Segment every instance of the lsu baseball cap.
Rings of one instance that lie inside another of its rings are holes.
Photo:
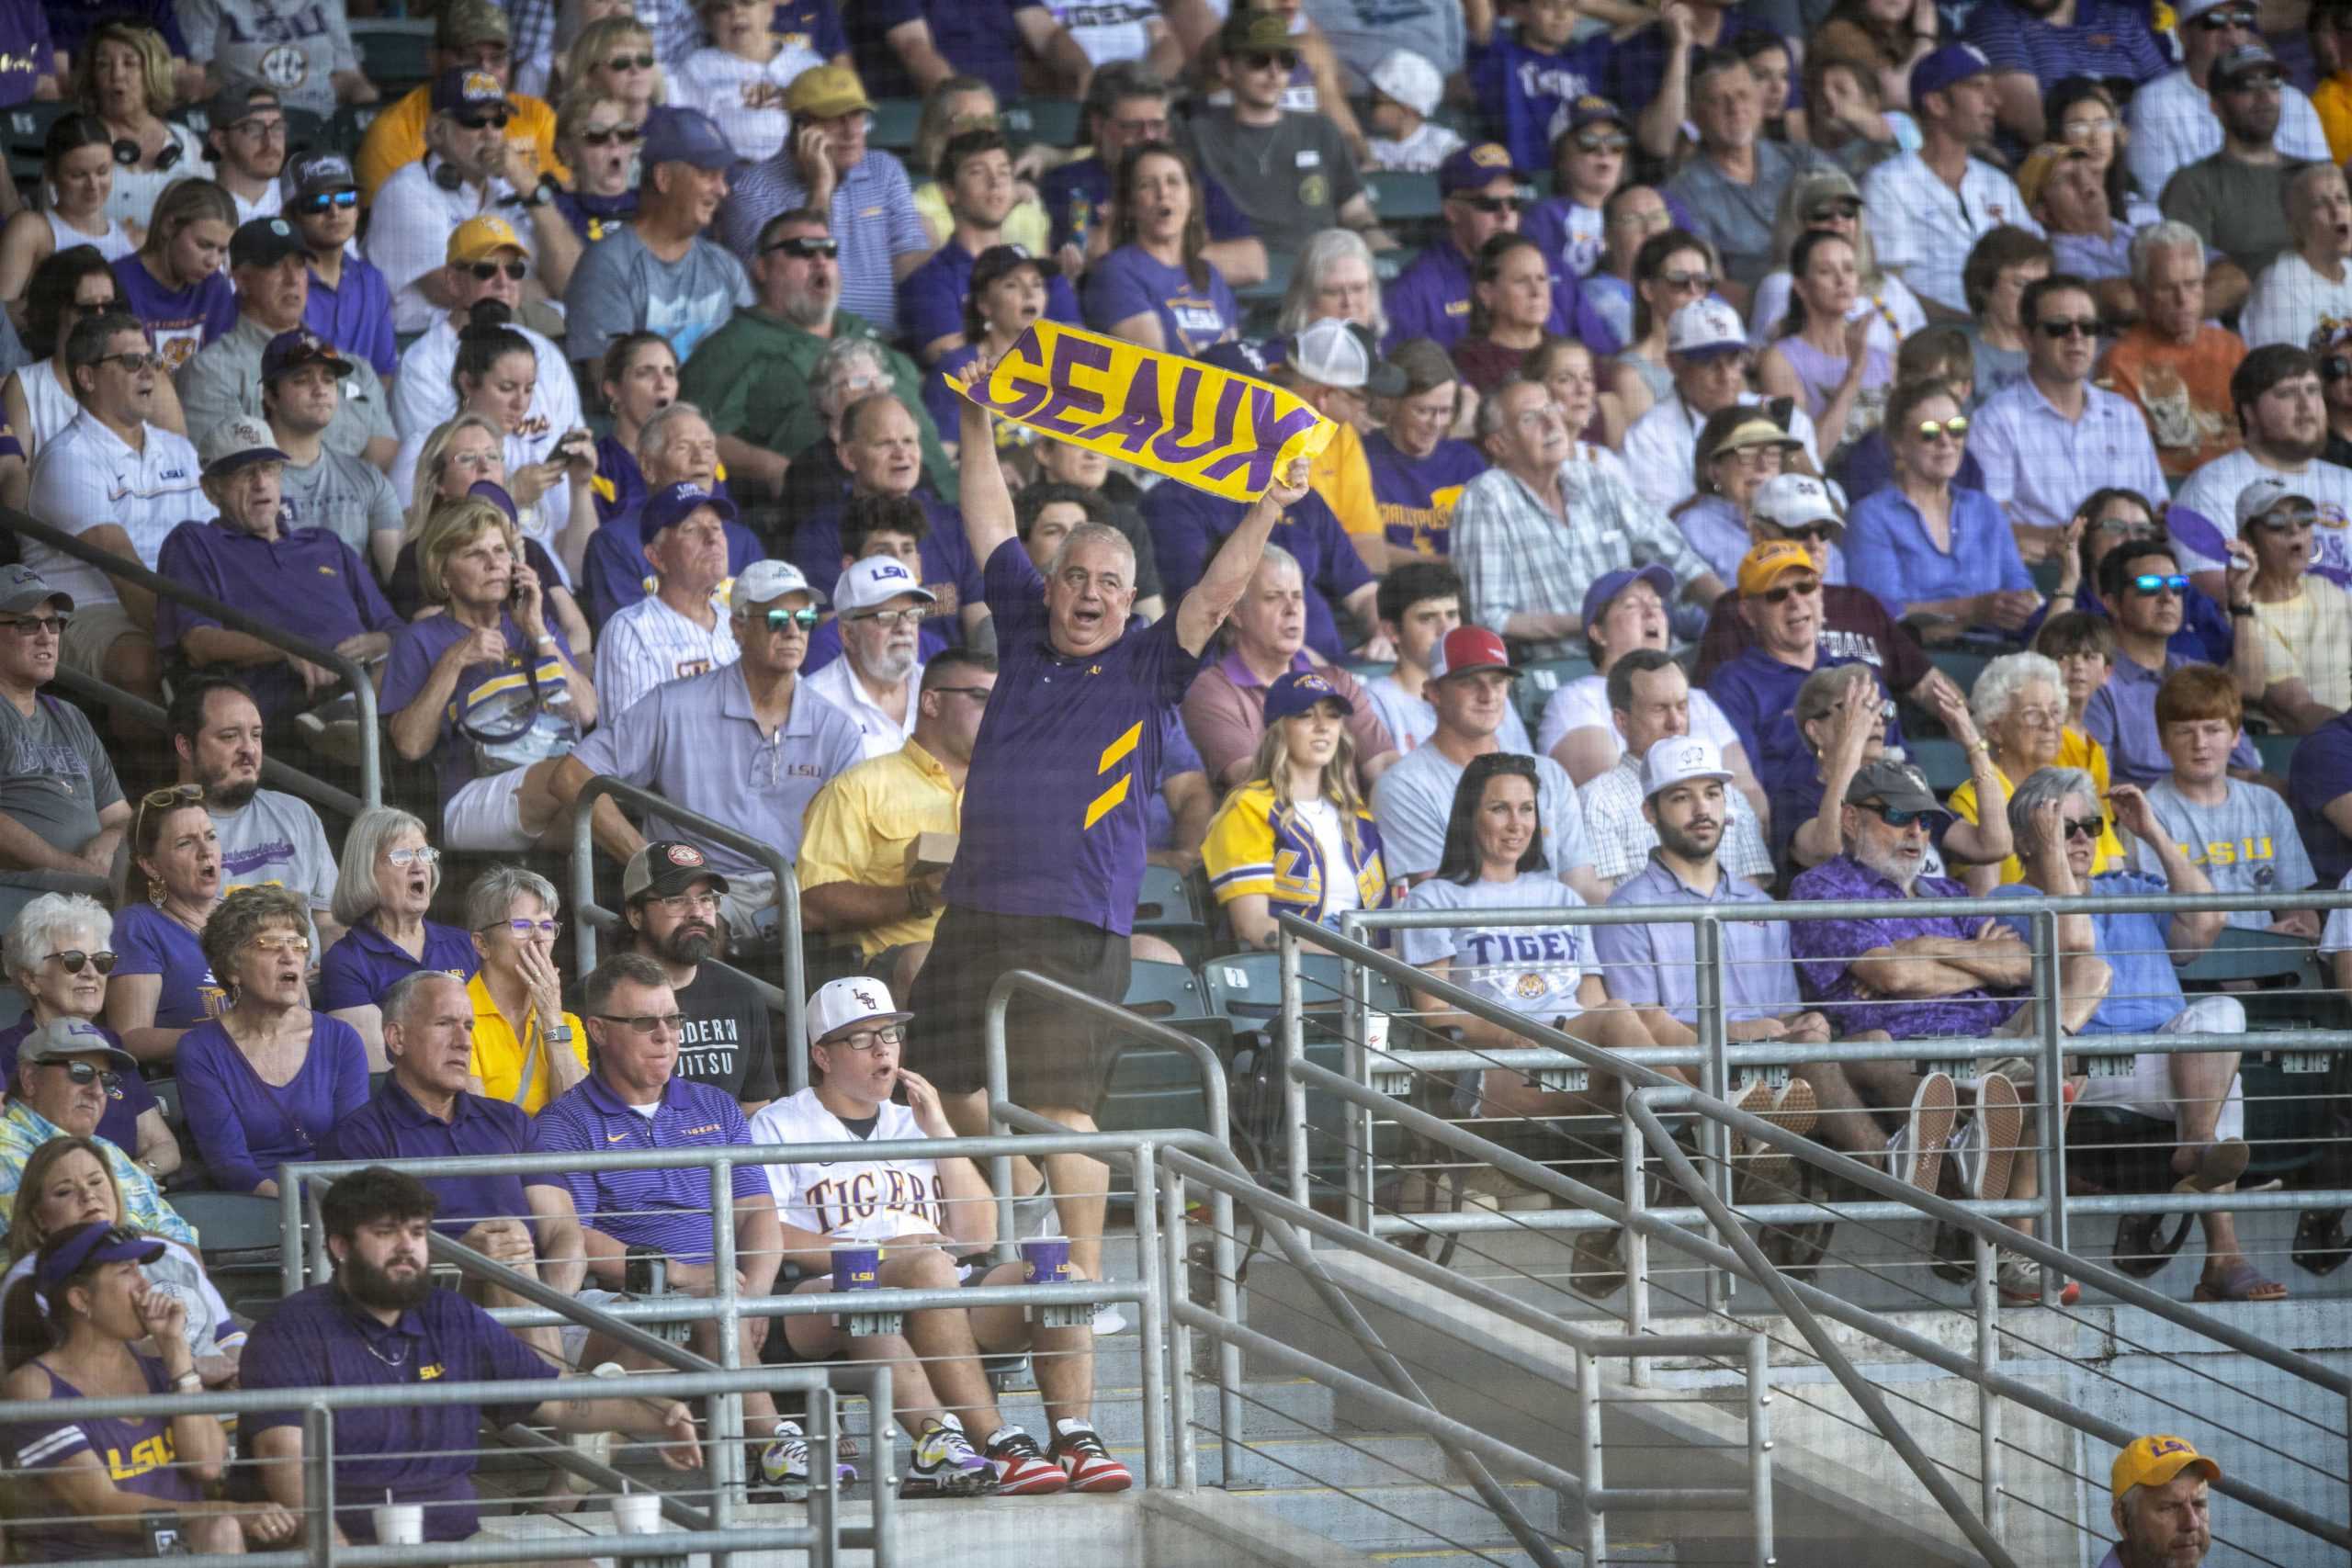
[[[317,334],[300,327],[275,335],[266,346],[260,373],[266,384],[311,364],[325,365],[337,378],[355,374],[354,365]]]
[[[672,897],[684,891],[698,880],[709,880],[720,895],[729,891],[728,880],[712,868],[705,853],[695,845],[679,840],[656,840],[646,843],[630,858],[625,869],[622,887],[624,903],[633,904],[644,897]]]
[[[898,1009],[887,986],[876,979],[854,975],[831,981],[810,997],[804,1020],[808,1044],[814,1045],[832,1034],[862,1023],[902,1022],[915,1015]]]
[[[1499,670],[1516,678],[1521,672],[1510,663],[1505,643],[1498,634],[1483,627],[1464,624],[1448,632],[1432,652],[1429,679],[1434,680],[1487,670]]]
[[[1630,129],[1630,121],[1614,102],[1605,97],[1595,95],[1583,95],[1575,99],[1570,107],[1566,130],[1569,134],[1595,124],[1612,124]]]
[[[1889,808],[1916,812],[1929,812],[1951,815],[1936,797],[1921,772],[1908,762],[1883,756],[1860,767],[1849,783],[1843,796],[1844,804],[1860,806],[1875,799]]]
[[[159,1260],[166,1251],[161,1240],[124,1225],[92,1221],[72,1228],[52,1238],[40,1251],[35,1269],[43,1292],[53,1292],[85,1269],[105,1263],[126,1261],[146,1264]]]
[[[1373,335],[1360,324],[1336,318],[1320,318],[1295,334],[1287,355],[1289,367],[1301,378],[1327,387],[1362,390],[1371,396],[1387,398],[1402,394],[1408,382],[1405,373],[1379,357]]]
[[[1953,42],[1936,49],[1918,60],[1911,68],[1908,79],[1910,99],[1916,106],[1925,94],[1942,91],[1962,81],[1991,73],[1992,67],[1988,58],[1973,45]]]
[[[1414,396],[1460,379],[1459,371],[1443,348],[1430,338],[1415,338],[1399,344],[1389,356],[1389,364],[1403,374],[1405,381],[1399,395]]]
[[[1637,581],[1648,583],[1657,593],[1662,604],[1670,607],[1674,601],[1676,585],[1671,572],[1661,564],[1651,563],[1636,569],[1621,569],[1603,573],[1589,584],[1584,597],[1581,617],[1582,624],[1589,628],[1596,623],[1613,601]]]
[[[63,1017],[33,1031],[21,1042],[17,1055],[19,1063],[43,1064],[96,1053],[106,1057],[111,1068],[134,1072],[139,1065],[128,1051],[116,1043],[104,1029],[82,1018]]]
[[[1379,93],[1425,118],[1435,111],[1443,95],[1443,78],[1437,67],[1420,54],[1399,48],[1384,56],[1369,74],[1369,84]]]
[[[505,218],[493,214],[481,214],[459,224],[452,232],[445,249],[445,261],[451,265],[485,260],[506,249],[527,255],[529,252],[518,232]]]
[[[873,107],[855,71],[848,66],[819,65],[800,72],[786,89],[785,107],[795,120],[808,118],[826,119],[858,111],[870,111]]]
[[[16,564],[0,570],[0,612],[15,614],[35,609],[52,602],[60,603],[62,610],[70,614],[74,604],[70,595],[52,588],[42,575],[30,567]]]
[[[281,197],[288,202],[312,196],[358,188],[351,161],[340,153],[311,152],[289,156],[280,177]]]
[[[1277,335],[1263,339],[1235,338],[1211,346],[1198,356],[1203,362],[1242,376],[1260,378],[1267,377],[1285,365],[1289,344],[1286,338]]]
[[[269,426],[250,415],[237,414],[222,421],[207,433],[200,452],[204,478],[221,479],[256,462],[287,460],[287,454],[277,447]]]
[[[1766,480],[1757,491],[1750,503],[1751,514],[1782,530],[1793,530],[1824,522],[1843,527],[1843,522],[1823,481],[1811,474],[1783,473]]]
[[[2017,184],[2029,209],[2038,207],[2052,178],[2064,164],[2089,159],[2087,149],[2072,144],[2044,143],[2031,150],[2020,165],[2017,176]]]
[[[1774,540],[1753,546],[1741,559],[1737,573],[1737,587],[1742,595],[1759,594],[1770,588],[1780,577],[1794,570],[1816,571],[1810,554],[1803,544],[1792,540]]]
[[[898,596],[910,595],[926,603],[935,603],[938,595],[922,585],[915,573],[898,558],[885,554],[862,558],[843,571],[836,582],[834,607],[843,615],[878,606]]]
[[[2140,1437],[2120,1451],[2111,1469],[2111,1495],[2119,1500],[2134,1486],[2162,1486],[2169,1483],[2184,1469],[2197,1466],[2209,1482],[2219,1483],[2222,1478],[2221,1468],[2215,1461],[2199,1453],[2187,1439],[2165,1433]]]
[[[308,257],[308,248],[288,220],[277,216],[253,218],[236,229],[230,243],[229,258],[232,268],[249,266],[274,266],[291,256]]]
[[[1517,173],[1508,150],[1498,142],[1471,143],[1449,155],[1440,165],[1438,179],[1441,194],[1447,197],[1469,190],[1481,190],[1498,177],[1517,179]]]
[[[754,562],[736,577],[730,603],[738,612],[752,605],[771,604],[793,593],[806,593],[819,606],[827,603],[825,594],[812,586],[798,568],[786,561],[770,558]]]
[[[1355,705],[1318,670],[1287,671],[1268,685],[1263,716],[1268,725],[1308,711],[1323,701],[1337,703],[1343,716],[1352,715]]]
[[[1690,301],[1678,308],[1668,321],[1668,355],[1696,355],[1746,351],[1748,334],[1736,312],[1723,300],[1711,297]]]
[[[668,106],[655,107],[649,116],[641,146],[641,166],[645,171],[663,163],[684,163],[705,172],[727,170],[739,161],[739,154],[715,119],[701,110],[686,107]]]
[[[512,113],[513,106],[501,81],[491,73],[471,67],[458,66],[446,70],[435,80],[430,92],[430,107],[433,112],[456,116],[493,111]]]
[[[2178,0],[2174,6],[2176,25],[2184,25],[2211,11],[2224,8],[2250,11],[2254,9],[2254,0]]]
[[[1642,784],[1645,799],[1674,785],[1695,779],[1713,779],[1728,784],[1735,776],[1724,764],[1716,743],[1698,735],[1668,736],[1653,743],[1642,761]]]
[[[643,503],[639,517],[640,542],[650,544],[662,530],[685,521],[694,512],[707,507],[714,511],[723,523],[735,521],[739,513],[734,502],[693,481],[680,481],[654,491]]]
[[[2240,491],[2235,505],[2235,520],[2241,534],[2250,525],[2286,502],[2298,502],[2304,512],[2316,513],[2313,501],[2278,478],[2266,476],[2253,480]]]

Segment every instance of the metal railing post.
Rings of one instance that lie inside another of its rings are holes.
[[[1306,1120],[1305,1087],[1289,1069],[1292,1064],[1305,1059],[1303,988],[1300,969],[1300,937],[1286,928],[1278,932],[1281,1012],[1277,1039],[1283,1069],[1283,1157],[1290,1197],[1298,1203],[1310,1202],[1309,1174],[1311,1155]],[[1348,1193],[1351,1218],[1358,1213],[1352,1187]],[[1352,1184],[1352,1170],[1346,1179]]]
[[[1701,1071],[1701,1090],[1713,1099],[1728,1101],[1731,1098],[1725,1053],[1726,1032],[1722,968],[1722,935],[1720,922],[1711,914],[1703,914],[1695,921],[1692,934],[1696,969],[1696,1021],[1700,1043],[1705,1054]],[[1701,1125],[1702,1145],[1713,1187],[1729,1208],[1733,1193],[1729,1129],[1708,1118]],[[1712,1310],[1727,1312],[1735,1283],[1726,1273],[1710,1269],[1705,1273],[1705,1298]],[[1717,1236],[1728,1246],[1728,1237]]]
[[[1599,1391],[1599,1366],[1594,1357],[1580,1348],[1574,1355],[1577,1382],[1578,1472],[1586,1490],[1577,1500],[1581,1515],[1581,1549],[1587,1564],[1600,1564],[1606,1562],[1606,1525],[1603,1509],[1597,1498],[1605,1487],[1601,1410]]]
[[[278,1196],[281,1245],[281,1297],[290,1297],[304,1288],[304,1258],[302,1247],[303,1192],[301,1173],[298,1169],[281,1175]]]
[[[2040,1062],[2037,1070],[2046,1086],[2035,1096],[2041,1126],[2041,1179],[2045,1206],[2046,1241],[2062,1251],[2067,1249],[2069,1235],[2065,1204],[2064,1089],[2063,967],[2056,931],[2057,913],[2046,905],[2036,909],[2031,922],[2039,982],[2035,987]],[[2041,1270],[2042,1305],[2055,1308],[2064,1281],[2056,1269],[2046,1266]]]
[[[1622,1228],[1620,1244],[1626,1278],[1626,1331],[1630,1337],[1647,1334],[1650,1316],[1649,1244],[1645,1230],[1635,1222],[1646,1205],[1646,1145],[1628,1109],[1621,1108],[1621,1167],[1627,1224]],[[1629,1379],[1636,1388],[1649,1388],[1654,1382],[1651,1359],[1636,1356],[1630,1360]]]
[[[714,1294],[719,1308],[714,1321],[720,1369],[732,1372],[741,1368],[741,1332],[738,1315],[737,1259],[731,1175],[734,1162],[723,1156],[714,1160],[710,1168],[713,1248],[712,1260]],[[712,1483],[711,1508],[714,1529],[732,1528],[738,1501],[748,1501],[742,1393],[734,1391],[716,1396],[710,1407],[714,1442],[707,1459]],[[714,1568],[727,1568],[727,1562],[714,1553]],[[775,1332],[781,1327],[771,1319],[767,1331]]]
[[[1998,1369],[1998,1298],[1996,1249],[1989,1239],[1980,1235],[1970,1238],[1977,1273],[1973,1292],[1977,1366],[1983,1374],[1976,1385],[1979,1430],[1980,1509],[1988,1528],[1997,1534],[2005,1533],[2005,1482],[2001,1434],[2002,1403],[1991,1379]]]
[[[1770,1343],[1761,1332],[1748,1337],[1746,1359],[1749,1478],[1751,1496],[1751,1568],[1769,1568],[1777,1559],[1773,1551],[1775,1526],[1771,1483],[1773,1441],[1770,1433]]]
[[[1164,1327],[1176,1287],[1163,1270],[1157,1209],[1151,1198],[1158,1188],[1158,1167],[1153,1146],[1148,1139],[1137,1145],[1133,1170],[1138,1262],[1147,1293],[1146,1308],[1140,1314],[1142,1401],[1144,1405],[1143,1433],[1147,1487],[1161,1490],[1171,1485],[1168,1430],[1170,1418]]]
[[[1374,1150],[1377,1131],[1376,1116],[1367,1107],[1349,1106],[1343,1119],[1351,1133],[1341,1151],[1347,1175],[1347,1192],[1351,1213],[1367,1233],[1372,1226],[1377,1187]],[[1370,1055],[1369,973],[1360,965],[1341,964],[1341,1054],[1346,1072],[1358,1082],[1369,1084],[1372,1080]],[[1343,918],[1342,929],[1361,931],[1361,926],[1351,928]]]
[[[334,1414],[326,1405],[313,1402],[303,1409],[304,1448],[302,1461],[306,1536],[305,1542],[313,1568],[333,1568],[336,1530],[334,1513]]]
[[[1189,1331],[1172,1319],[1169,1325],[1167,1352],[1171,1405],[1170,1421],[1176,1483],[1188,1491],[1199,1486],[1191,1338]],[[1186,1243],[1186,1199],[1184,1179],[1181,1174],[1164,1166],[1159,1172],[1161,1210],[1162,1289],[1168,1301],[1191,1300],[1191,1270]],[[1230,1486],[1230,1473],[1220,1478]],[[1138,1208],[1148,1201],[1139,1193]]]

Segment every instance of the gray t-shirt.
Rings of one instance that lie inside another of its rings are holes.
[[[2227,793],[2220,807],[2203,807],[2185,799],[2169,777],[2149,784],[2144,792],[2156,815],[2189,863],[2202,869],[2217,892],[2281,896],[2311,888],[2317,880],[2288,805],[2273,791],[2234,780],[2226,780]],[[2228,925],[2247,929],[2266,929],[2275,918],[2267,910],[2239,910],[2226,915]],[[2164,874],[2154,856],[2136,840],[2130,851],[2130,869],[2158,877]]]
[[[110,761],[84,713],[55,697],[37,694],[34,713],[28,718],[11,702],[0,700],[0,811],[61,852],[74,853],[98,833],[98,814],[124,798]]]
[[[1548,1021],[1583,1011],[1576,988],[1594,962],[1589,928],[1581,926],[1480,925],[1475,912],[1488,909],[1574,908],[1586,907],[1583,897],[1548,874],[1536,872],[1502,883],[1477,880],[1466,885],[1432,877],[1415,886],[1403,905],[1410,910],[1462,910],[1468,912],[1463,926],[1447,928],[1403,928],[1399,932],[1404,961],[1421,967],[1442,959],[1449,961],[1448,979],[1511,1011]]]
[[[1367,678],[1359,682],[1401,751],[1411,751],[1434,736],[1437,721],[1435,709],[1426,698],[1408,694],[1392,673]],[[1515,706],[1507,709],[1497,737],[1505,750],[1534,755],[1534,745]]]
[[[1756,178],[1745,186],[1731,181],[1703,154],[1693,157],[1669,184],[1667,190],[1688,205],[1699,232],[1715,245],[1727,276],[1751,287],[1770,270],[1772,236],[1780,200],[1790,181],[1800,172],[1826,162],[1809,149],[1795,149],[1760,139],[1755,143]]]
[[[264,420],[261,398],[263,355],[273,333],[249,315],[242,315],[237,326],[197,353],[175,371],[175,382],[192,439],[200,446],[207,434],[238,414]],[[321,436],[328,448],[359,457],[373,438],[396,438],[386,395],[378,374],[363,357],[345,355],[352,373],[340,380],[340,400],[335,417]]]
[[[565,353],[571,361],[599,360],[612,341],[632,331],[648,330],[664,336],[682,363],[739,308],[749,308],[755,302],[747,274],[738,258],[707,238],[697,237],[676,262],[663,262],[642,243],[632,226],[623,226],[604,241],[588,248],[576,266],[565,296],[566,317]]]
[[[175,9],[192,60],[208,62],[220,80],[232,86],[266,86],[275,89],[285,106],[331,118],[338,107],[331,73],[360,67],[341,0],[180,0]]]
[[[1191,118],[1187,134],[1193,159],[1203,175],[1224,187],[1270,251],[1295,255],[1315,233],[1338,225],[1337,211],[1364,189],[1353,158],[1339,130],[1323,116],[1286,111],[1273,126],[1258,128],[1240,126],[1230,107],[1207,108]]]
[[[1433,744],[1423,744],[1385,772],[1373,787],[1373,807],[1391,878],[1431,874],[1440,862],[1457,787],[1464,768],[1456,764]],[[1539,808],[1543,824],[1544,848],[1555,877],[1576,866],[1593,864],[1577,792],[1566,771],[1549,758],[1535,758]]]
[[[316,812],[305,802],[284,793],[263,789],[236,812],[212,814],[221,857],[220,891],[224,896],[245,886],[277,886],[301,895],[315,911],[330,908],[338,865]]]
[[[1326,35],[1346,73],[1345,85],[1351,96],[1366,91],[1369,74],[1392,50],[1408,50],[1436,66],[1441,75],[1453,75],[1464,67],[1467,43],[1464,9],[1458,0],[1307,0],[1305,8],[1309,19]]]
[[[331,532],[367,559],[371,532],[400,532],[404,524],[401,503],[384,472],[362,458],[322,447],[320,460],[307,467],[286,464],[281,485],[288,513],[287,528],[319,527]]]

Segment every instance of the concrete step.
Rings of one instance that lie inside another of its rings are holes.
[[[1535,1560],[1513,1542],[1474,1544],[1467,1550],[1446,1549],[1371,1551],[1364,1554],[1371,1562],[1389,1568],[1535,1568]],[[1606,1543],[1602,1568],[1638,1564],[1679,1564],[1684,1558],[1671,1542],[1622,1542],[1611,1537]],[[1562,1546],[1558,1552],[1562,1563],[1585,1564],[1583,1554]]]
[[[1455,1480],[1441,1451],[1430,1439],[1418,1434],[1364,1435],[1245,1438],[1237,1458],[1232,1487],[1276,1490],[1313,1485],[1352,1486],[1418,1483],[1438,1479]],[[1228,1484],[1223,1471],[1223,1447],[1213,1433],[1203,1433],[1199,1440],[1199,1472],[1203,1486]]]
[[[1300,1486],[1235,1495],[1237,1498],[1341,1546],[1357,1549],[1431,1549],[1452,1545],[1476,1545],[1508,1536],[1486,1506],[1464,1487],[1451,1491],[1433,1484],[1343,1486]],[[1562,1511],[1555,1493],[1534,1483],[1506,1482],[1505,1488],[1534,1528],[1558,1537]]]

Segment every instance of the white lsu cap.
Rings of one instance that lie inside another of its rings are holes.
[[[1644,759],[1642,781],[1645,799],[1670,786],[1695,779],[1713,779],[1730,784],[1734,775],[1724,765],[1714,742],[1695,735],[1667,737],[1654,743]]]
[[[1678,309],[1669,319],[1668,350],[1670,355],[1747,348],[1747,333],[1738,315],[1723,300],[1710,297],[1688,302]]]
[[[843,615],[876,607],[901,595],[910,595],[927,603],[936,603],[936,594],[923,587],[903,561],[888,554],[863,558],[845,570],[836,582],[835,608]]]
[[[1752,513],[1784,530],[1803,527],[1815,523],[1825,522],[1844,525],[1824,482],[1813,475],[1790,472],[1774,476],[1758,489],[1751,502]]]
[[[827,603],[825,594],[812,586],[797,566],[786,561],[770,558],[754,562],[735,578],[730,600],[733,608],[740,611],[752,604],[771,604],[792,592],[808,593],[818,606]]]
[[[903,1021],[915,1015],[896,1009],[888,987],[880,981],[854,975],[829,982],[809,998],[804,1022],[808,1044],[813,1045],[833,1033],[862,1022],[888,1023]]]

